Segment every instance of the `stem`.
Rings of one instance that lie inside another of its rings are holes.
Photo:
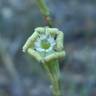
[[[58,80],[54,80],[52,83],[52,85],[53,89],[52,87],[53,92],[53,96],[61,96],[60,85]]]
[[[61,94],[60,81],[60,74],[59,65],[58,61],[52,61],[50,62],[49,62],[45,64],[44,63],[44,67],[48,74],[50,81],[51,79],[52,86],[52,90],[53,96],[63,96]]]
[[[46,22],[49,27],[52,27],[52,19],[51,19],[49,10],[44,0],[37,0],[37,4],[40,10],[40,11],[44,17]]]

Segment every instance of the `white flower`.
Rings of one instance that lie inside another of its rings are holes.
[[[36,59],[36,60],[43,63],[47,62],[61,58],[65,56],[65,51],[63,49],[63,32],[60,31],[56,28],[43,27],[40,27],[36,28],[34,32],[28,39],[23,47],[23,52],[29,52],[27,53]]]
[[[38,38],[35,43],[34,46],[35,49],[40,52],[50,52],[52,49],[53,51],[53,49],[55,45],[55,41],[53,37],[49,34],[43,34],[39,37]]]

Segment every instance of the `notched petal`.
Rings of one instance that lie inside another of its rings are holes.
[[[34,43],[37,38],[39,34],[36,32],[34,32],[27,40],[24,46],[23,47],[23,52],[27,52],[25,51],[29,48],[32,48],[34,45]]]
[[[40,34],[44,33],[44,31],[45,31],[43,27],[39,27],[34,30]]]
[[[39,62],[43,62],[43,58],[42,57],[39,53],[34,50],[30,48],[29,47],[28,52],[32,57],[33,57]]]
[[[50,55],[45,57],[44,60],[46,62],[48,62],[52,60],[63,58],[65,55],[65,51],[60,51],[62,52],[55,52]]]
[[[64,46],[63,47],[63,42],[64,36],[63,32],[59,31],[56,39],[56,50],[60,51],[63,50]]]

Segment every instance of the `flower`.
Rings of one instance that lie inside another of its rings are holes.
[[[65,51],[63,49],[63,32],[60,31],[56,28],[43,27],[40,27],[36,28],[34,33],[29,37],[27,41],[23,47],[23,51],[28,53],[29,54],[33,57],[40,62],[48,62],[54,59],[58,59],[64,57],[65,55]]]
[[[54,49],[54,47],[56,43],[54,38],[49,34],[44,34],[39,37],[38,38],[35,42],[34,46],[35,45],[34,47],[37,51],[42,52],[48,52]]]

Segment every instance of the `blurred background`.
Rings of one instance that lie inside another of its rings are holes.
[[[51,96],[50,82],[48,79],[47,74],[40,64],[26,54],[25,55],[22,51],[22,47],[27,39],[32,33],[34,30],[34,28],[41,26],[45,26],[45,22],[36,4],[36,0],[0,0],[0,96]],[[63,96],[96,96],[96,0],[45,0],[50,10],[52,18],[53,18],[53,27],[57,27],[58,28],[64,32],[64,45],[66,53],[66,56],[63,61],[62,60],[60,65],[61,71],[61,76],[62,92]]]

